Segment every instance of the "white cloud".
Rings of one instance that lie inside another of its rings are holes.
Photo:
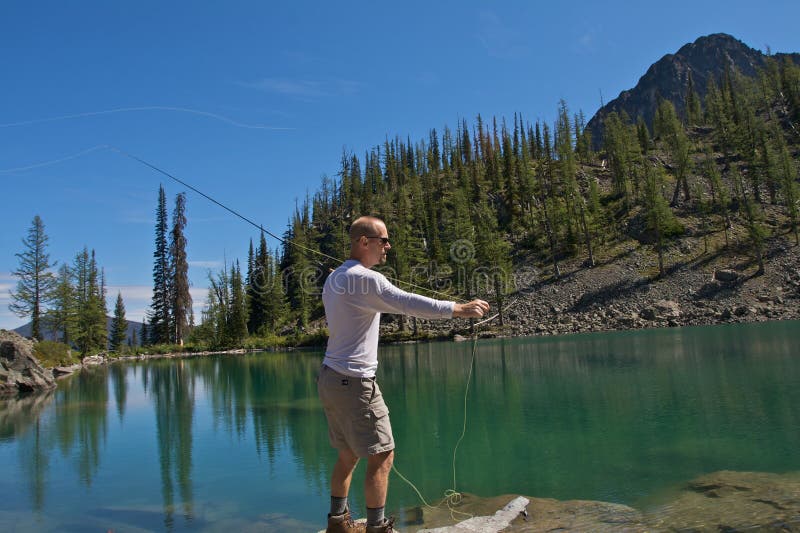
[[[274,77],[269,77],[251,82],[240,82],[243,87],[292,96],[303,99],[314,99],[331,96],[351,95],[357,93],[361,87],[361,83],[352,80],[336,79],[319,80],[297,79]]]
[[[130,286],[119,285],[107,287],[107,305],[110,313],[113,313],[114,306],[116,302],[117,293],[121,293],[125,307],[125,315],[127,320],[143,322],[152,300],[152,287],[148,286]],[[193,303],[193,308],[195,315],[195,321],[199,322],[200,313],[205,305],[206,296],[208,292],[207,288],[195,287],[190,287],[190,293]]]
[[[196,268],[201,268],[214,269],[221,268],[223,265],[221,261],[217,260],[210,260],[206,261],[188,261],[188,266]]]
[[[489,11],[482,11],[479,15],[479,21],[478,38],[486,50],[490,57],[510,59],[517,58],[527,54],[529,49],[520,33],[503,22],[495,12]]]

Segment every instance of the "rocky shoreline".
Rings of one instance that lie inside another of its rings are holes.
[[[686,237],[673,243],[667,254],[670,259],[667,275],[657,279],[656,257],[651,247],[630,239],[616,248],[614,256],[599,258],[595,267],[589,268],[579,259],[561,262],[559,277],[539,271],[534,257],[517,258],[512,291],[501,307],[503,316],[485,322],[475,331],[481,337],[551,336],[585,332],[614,331],[785,320],[800,320],[800,247],[781,236],[768,240],[765,254],[766,272],[757,276],[751,259],[745,252],[734,247],[708,252],[700,249],[702,240]],[[54,388],[54,380],[83,368],[114,362],[240,354],[258,351],[241,349],[111,357],[105,353],[84,358],[80,364],[46,369],[31,363],[33,341],[26,340],[12,332],[0,331],[0,341],[11,356],[0,356],[0,395]],[[417,320],[418,337],[426,340],[465,339],[471,332],[469,321],[458,319],[447,321]],[[417,342],[409,336],[413,328],[408,318],[384,315],[381,326],[383,341],[388,342]],[[317,331],[325,326],[324,318],[315,322],[307,332]],[[15,349],[6,343],[13,337]],[[499,310],[495,304],[492,315]]]
[[[675,244],[668,254],[672,262],[665,277],[658,280],[656,260],[651,248],[631,241],[614,256],[589,269],[579,260],[561,263],[561,275],[557,280],[550,274],[544,275],[523,258],[515,272],[516,286],[503,305],[503,325],[497,318],[477,328],[480,336],[513,336],[556,335],[597,331],[619,331],[652,328],[693,326],[800,319],[800,247],[781,239],[770,241],[766,250],[767,264],[766,272],[758,276],[747,254],[733,250],[724,254],[702,253],[697,242],[686,239]],[[455,329],[451,322],[419,321],[418,327],[439,336],[464,335],[470,330],[466,321],[457,321]],[[383,326],[388,334],[398,334],[400,320],[388,318]],[[498,312],[495,304],[492,314]]]

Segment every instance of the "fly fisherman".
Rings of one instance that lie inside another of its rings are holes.
[[[481,318],[489,309],[489,303],[478,299],[464,304],[433,299],[404,291],[391,284],[384,275],[369,269],[386,261],[386,254],[391,247],[385,223],[376,217],[361,217],[353,222],[349,234],[351,245],[350,258],[328,276],[322,294],[330,336],[318,380],[318,392],[327,418],[331,445],[338,450],[338,458],[333,471],[331,483],[331,509],[328,519],[327,532],[393,533],[393,517],[387,520],[384,516],[389,474],[392,466],[395,446],[387,408],[375,378],[378,361],[377,354],[381,313],[394,313],[426,318]],[[353,473],[359,458],[368,458],[364,489],[367,511],[367,525],[355,524],[351,518],[347,498]]]

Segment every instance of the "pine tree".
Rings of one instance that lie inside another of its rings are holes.
[[[703,115],[699,96],[695,89],[694,82],[691,70],[687,71],[687,89],[685,97],[685,101],[686,122],[687,126],[691,127],[700,125]]]
[[[171,283],[169,252],[167,240],[167,219],[166,196],[163,184],[159,189],[158,204],[156,212],[156,227],[153,275],[153,294],[148,319],[150,325],[149,332],[151,344],[170,343],[170,337]]]
[[[230,311],[228,321],[228,337],[234,345],[240,345],[247,334],[247,312],[244,288],[240,267],[237,260],[232,268],[230,280]]]
[[[764,238],[768,235],[763,224],[763,214],[758,203],[747,194],[741,174],[736,166],[732,166],[730,170],[731,180],[736,188],[738,197],[741,199],[741,205],[745,219],[745,223],[751,247],[754,254],[758,267],[756,275],[762,275],[765,271],[765,267],[763,259]]]
[[[47,243],[49,239],[45,232],[44,223],[40,217],[36,214],[28,231],[28,236],[22,240],[24,251],[15,255],[19,261],[19,267],[11,274],[18,279],[15,291],[10,292],[12,302],[8,308],[19,317],[31,317],[31,335],[34,339],[41,340],[41,320],[45,307],[52,297],[52,292],[56,285],[55,275],[49,270],[51,266],[47,250]]]
[[[800,237],[798,234],[798,212],[800,209],[800,188],[797,181],[798,172],[796,162],[792,159],[785,142],[781,142],[779,158],[780,178],[781,191],[794,236],[796,244],[800,244]]]
[[[77,314],[74,341],[84,357],[107,347],[107,327],[105,309],[105,296],[99,274],[94,250],[90,253],[85,246],[82,251],[77,254],[72,271],[75,281]]]
[[[632,134],[626,114],[620,116],[613,112],[607,116],[605,122],[604,145],[613,181],[614,192],[623,199],[623,206],[628,212],[633,204],[634,190],[637,186],[635,167],[639,164],[641,156],[641,149],[639,143]]]
[[[125,309],[121,293],[118,293],[113,318],[111,325],[111,330],[109,340],[111,352],[118,352],[123,347],[127,337],[127,321],[125,317]]]
[[[690,149],[690,142],[678,118],[673,105],[669,100],[663,100],[658,107],[654,120],[654,136],[660,140],[666,147],[675,169],[676,182],[671,205],[677,205],[680,191],[684,192],[684,200],[689,201],[691,196],[688,181],[688,174],[691,168]]]
[[[75,289],[73,285],[73,273],[67,264],[63,264],[59,269],[55,287],[52,294],[52,299],[51,306],[46,315],[46,319],[48,326],[64,344],[70,344],[71,338],[76,326],[77,319],[76,300]]]
[[[664,177],[663,170],[646,164],[645,183],[645,204],[648,228],[654,232],[655,247],[657,251],[660,277],[665,276],[664,253],[664,239],[675,231],[677,223],[663,195],[662,190],[664,186]]]
[[[147,322],[147,317],[145,316],[142,321],[142,325],[140,329],[140,345],[143,347],[148,346],[150,337],[149,330]]]
[[[256,264],[255,253],[252,239],[250,239],[249,244],[247,266],[247,275],[245,281],[245,289],[248,313],[248,333],[252,335],[257,333],[261,323],[260,317],[263,315],[260,308],[259,293],[260,281],[258,277]],[[262,229],[262,239],[264,238]]]
[[[720,173],[714,161],[709,147],[706,152],[705,160],[703,164],[705,178],[708,182],[712,197],[712,203],[720,213],[723,219],[723,226],[725,238],[725,243],[726,249],[729,245],[729,231],[732,226],[730,215],[730,197],[729,192],[722,181]]]
[[[172,322],[172,340],[182,346],[189,329],[189,316],[191,312],[192,304],[188,275],[188,264],[186,250],[187,242],[184,232],[187,221],[185,213],[186,201],[185,193],[179,193],[176,197],[173,215],[173,223],[170,240],[169,255],[170,264],[169,271],[172,280],[169,285],[171,310],[169,318]]]

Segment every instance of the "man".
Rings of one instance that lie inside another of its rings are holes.
[[[393,519],[385,520],[384,512],[389,476],[393,461],[394,442],[387,408],[375,379],[380,317],[381,312],[411,315],[423,318],[482,317],[489,309],[489,303],[477,299],[465,304],[438,300],[406,292],[394,286],[382,275],[370,268],[386,262],[386,254],[391,247],[386,226],[379,218],[361,217],[354,221],[350,230],[351,251],[349,259],[329,275],[323,290],[323,301],[330,334],[323,364],[318,380],[318,391],[328,421],[330,442],[339,451],[331,481],[331,507],[327,531],[331,533],[347,532],[388,533],[393,531]],[[364,489],[367,508],[367,524],[354,524],[350,516],[347,499],[353,471],[359,459],[367,457],[367,468]]]

